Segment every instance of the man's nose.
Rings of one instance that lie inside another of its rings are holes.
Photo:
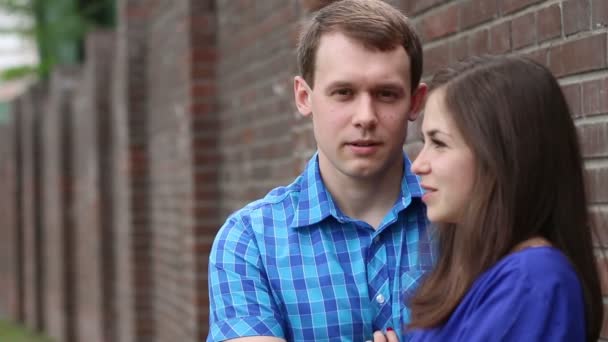
[[[376,125],[378,120],[376,110],[372,96],[368,95],[362,95],[358,100],[353,119],[353,122],[357,127],[368,128],[372,127]]]

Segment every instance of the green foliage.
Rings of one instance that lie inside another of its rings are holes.
[[[2,71],[0,74],[0,79],[8,81],[19,79],[38,74],[40,66],[32,65],[24,65],[20,66],[12,67]]]
[[[108,27],[114,25],[114,8],[115,0],[4,0],[0,0],[0,8],[9,13],[30,19],[32,25],[11,29],[12,33],[18,34],[24,37],[35,40],[38,50],[40,65],[29,69],[21,67],[11,68],[0,77],[7,76],[13,78],[19,76],[28,76],[36,72],[40,78],[46,78],[54,66],[58,64],[74,64],[82,61],[84,41],[86,34],[95,27],[102,26]]]
[[[0,0],[0,7],[10,13],[21,15],[29,16],[33,11],[33,4],[32,0]]]
[[[0,341],[5,342],[52,342],[49,338],[35,334],[20,326],[4,321],[0,321]]]

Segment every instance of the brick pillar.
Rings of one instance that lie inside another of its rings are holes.
[[[24,237],[23,211],[24,205],[23,154],[23,141],[21,136],[24,124],[23,120],[22,109],[24,100],[22,96],[13,100],[12,105],[12,114],[15,126],[14,137],[15,171],[15,227],[14,231],[15,251],[15,274],[16,294],[15,317],[17,321],[25,322],[25,261],[24,250],[25,246]]]
[[[43,210],[44,226],[46,237],[44,244],[44,267],[46,271],[45,304],[45,324],[47,334],[58,341],[72,341],[70,330],[73,330],[74,317],[69,315],[71,296],[75,293],[69,289],[73,286],[71,275],[74,269],[69,266],[74,262],[69,257],[73,246],[68,242],[72,225],[68,222],[67,213],[69,209],[67,198],[65,182],[69,179],[64,173],[66,156],[62,140],[70,133],[63,129],[71,109],[69,105],[72,100],[71,96],[73,91],[78,70],[74,68],[61,67],[55,70],[51,75],[49,93],[45,107],[46,111],[41,123],[43,168],[42,173],[42,200],[45,204]]]
[[[113,135],[114,161],[112,169],[113,179],[113,224],[115,228],[116,277],[115,286],[116,297],[115,301],[117,341],[124,342],[138,341],[143,342],[152,341],[154,334],[152,259],[152,239],[149,215],[149,192],[150,182],[148,160],[146,96],[147,91],[146,72],[146,28],[149,2],[140,0],[120,0],[118,4],[118,23],[114,69],[112,122],[110,131]]]
[[[74,176],[76,181],[74,193],[75,224],[74,229],[77,278],[76,283],[77,341],[114,341],[114,294],[113,290],[114,276],[114,262],[112,242],[114,234],[111,222],[112,217],[108,193],[111,183],[108,178],[109,159],[108,152],[111,148],[108,136],[109,118],[109,91],[114,42],[112,32],[96,32],[89,35],[86,46],[86,60],[83,77],[73,99],[73,157]]]
[[[42,84],[37,84],[29,89],[22,97],[18,132],[21,157],[21,183],[20,187],[21,195],[21,220],[23,259],[24,319],[25,324],[33,330],[41,331],[45,328],[43,319],[44,305],[43,290],[45,286],[45,271],[43,267],[44,246],[42,242],[44,238],[41,222],[40,177],[41,164],[40,153],[40,128],[39,121],[42,114],[42,105],[44,101],[46,90]]]
[[[7,117],[1,118],[0,127],[0,189],[3,189],[0,193],[0,317],[12,320],[17,320],[19,316],[19,290],[17,281],[18,267],[17,259],[18,245],[16,230],[16,220],[17,208],[15,199],[17,186],[15,136],[16,136],[15,111],[13,110]]]
[[[194,215],[194,224],[186,226],[184,243],[187,251],[186,260],[187,269],[193,271],[192,278],[188,277],[189,287],[187,297],[194,307],[195,316],[191,322],[195,325],[188,328],[193,330],[192,341],[204,341],[208,332],[209,310],[207,276],[208,256],[214,236],[218,226],[219,192],[218,183],[220,159],[219,155],[218,136],[219,124],[216,103],[216,71],[218,53],[217,46],[217,29],[215,1],[190,0],[189,34],[190,38],[190,72],[190,105],[188,110],[191,124],[191,158],[193,165],[192,183],[194,188],[192,208]]]
[[[215,207],[217,200],[216,183],[217,171],[216,137],[217,127],[214,97],[215,93],[215,62],[216,58],[215,41],[216,31],[215,2],[210,0],[177,2],[165,0],[149,2],[150,24],[146,41],[148,45],[147,73],[148,79],[147,95],[149,146],[151,227],[154,235],[154,296],[156,340],[200,341],[207,333],[207,317],[206,262],[210,241],[209,229],[215,230],[217,225]]]
[[[77,295],[78,275],[76,255],[77,256],[75,191],[76,187],[75,156],[74,142],[76,142],[74,124],[76,114],[74,104],[75,87],[79,86],[82,79],[82,68],[76,70],[69,70],[70,76],[74,82],[74,86],[63,99],[61,106],[62,110],[58,117],[59,124],[57,128],[60,133],[58,142],[60,183],[60,196],[63,200],[60,216],[60,229],[58,233],[61,237],[57,243],[62,244],[63,248],[60,256],[63,266],[61,277],[64,286],[63,291],[64,295],[63,306],[65,311],[64,326],[65,342],[75,342],[77,338],[78,326]]]

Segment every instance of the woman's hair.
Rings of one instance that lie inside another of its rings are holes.
[[[411,328],[428,328],[439,325],[447,320],[477,277],[513,250],[518,243],[537,236],[544,237],[567,256],[581,280],[586,305],[587,333],[588,340],[597,340],[601,328],[603,312],[602,296],[593,250],[591,228],[588,219],[582,161],[576,132],[567,103],[555,78],[544,66],[522,57],[489,56],[471,58],[436,73],[430,85],[430,94],[439,88],[444,91],[445,107],[476,158],[476,177],[471,200],[464,214],[464,220],[458,224],[440,224],[437,228],[440,255],[436,267],[427,277],[409,303],[412,313]]]

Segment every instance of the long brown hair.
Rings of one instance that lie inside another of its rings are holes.
[[[587,340],[597,340],[601,328],[603,312],[601,289],[593,251],[591,227],[588,220],[582,161],[576,131],[567,103],[555,78],[543,65],[521,57],[487,56],[471,58],[437,73],[430,84],[430,93],[439,88],[445,90],[445,107],[476,157],[476,178],[472,199],[461,224],[440,224],[437,228],[440,255],[436,267],[427,277],[409,303],[412,313],[410,328],[429,328],[444,323],[449,317],[477,277],[509,253],[519,243],[535,236],[544,237],[567,256],[577,273],[582,284],[586,304]]]

